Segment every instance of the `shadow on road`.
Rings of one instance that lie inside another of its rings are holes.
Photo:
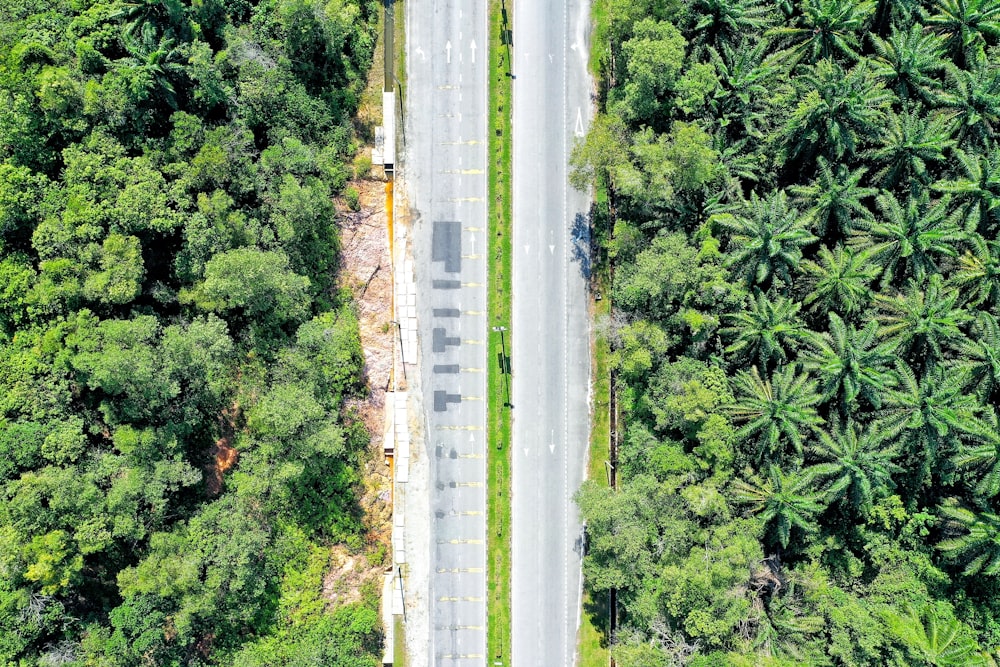
[[[582,276],[589,282],[592,271],[590,227],[590,215],[579,213],[575,216],[571,230],[571,259],[578,264]]]

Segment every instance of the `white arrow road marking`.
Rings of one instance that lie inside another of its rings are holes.
[[[475,40],[470,41],[471,56],[471,60],[472,64],[475,64],[476,58],[475,60],[476,45]]]
[[[473,254],[475,253],[475,234],[471,233],[469,235],[471,249]]]
[[[415,52],[421,59],[421,61],[425,61],[426,59],[424,51],[419,47],[415,48]]]
[[[452,46],[450,40],[446,42],[445,51],[446,49],[447,62],[450,63],[451,61],[451,52]]]
[[[578,111],[576,123],[575,134],[578,137],[584,137],[584,129],[582,115],[582,110],[578,106]]]
[[[550,429],[550,441],[549,448],[551,453],[554,453],[555,446],[554,439],[554,429]]]
[[[550,63],[553,63],[554,61],[554,55],[552,54],[548,54],[548,56]]]
[[[529,453],[529,449],[528,448],[524,448],[524,452],[526,457],[527,457]]]
[[[571,50],[576,51],[578,47],[578,44],[575,42],[570,46]]]
[[[550,244],[549,246],[548,246],[550,250],[550,254],[554,254],[554,248],[555,246]]]
[[[530,246],[526,244],[524,247],[526,254],[530,251],[529,250]]]

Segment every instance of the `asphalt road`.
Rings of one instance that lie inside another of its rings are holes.
[[[580,611],[582,526],[572,497],[583,479],[589,435],[589,323],[585,288],[589,271],[588,196],[568,186],[568,158],[575,138],[584,134],[590,116],[590,82],[587,68],[589,8],[586,0],[532,0],[513,4],[514,85],[513,112],[513,337],[512,604],[512,666],[572,666]]]
[[[415,214],[411,238],[416,282],[421,351],[431,497],[430,626],[427,663],[434,665],[486,665],[486,463],[485,459],[486,385],[486,188],[487,16],[485,4],[445,0],[426,0],[407,4],[407,88],[403,91],[406,111],[403,174]]]

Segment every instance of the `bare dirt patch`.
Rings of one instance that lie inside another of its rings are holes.
[[[348,185],[359,192],[360,211],[352,211],[345,201],[337,201],[341,246],[338,287],[350,290],[355,304],[365,362],[362,372],[368,389],[365,395],[348,399],[344,409],[362,420],[370,436],[369,447],[362,466],[362,482],[357,490],[365,528],[365,544],[362,553],[356,554],[343,545],[332,546],[330,565],[323,582],[323,596],[332,604],[342,604],[360,599],[365,584],[382,576],[390,562],[392,509],[391,502],[391,473],[382,451],[386,392],[391,381],[394,329],[392,325],[392,278],[385,207],[385,183],[377,178],[355,179]]]

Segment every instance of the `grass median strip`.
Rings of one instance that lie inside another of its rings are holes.
[[[511,610],[510,605],[510,524],[511,438],[509,366],[503,361],[510,356],[510,336],[505,333],[511,322],[511,234],[512,230],[511,197],[511,51],[509,45],[509,7],[501,0],[490,0],[489,91],[489,135],[488,166],[489,222],[488,228],[490,269],[488,291],[488,323],[490,330],[488,357],[488,617],[487,639],[489,662],[510,665]]]

